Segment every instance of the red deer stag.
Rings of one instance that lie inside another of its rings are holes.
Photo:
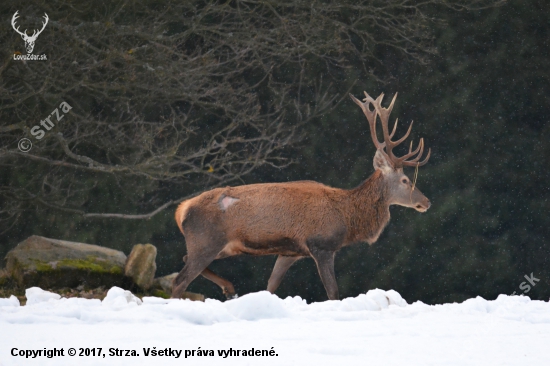
[[[376,171],[357,188],[350,190],[334,188],[312,181],[257,184],[213,189],[181,203],[176,211],[175,219],[186,240],[187,254],[184,258],[185,266],[173,281],[172,298],[179,298],[193,280],[200,274],[220,286],[226,296],[230,298],[236,296],[233,285],[207,268],[213,260],[241,254],[260,255],[278,255],[273,271],[268,282],[267,290],[273,293],[278,287],[284,275],[294,262],[303,257],[313,257],[329,299],[334,300],[339,298],[334,269],[334,254],[342,247],[358,242],[374,243],[390,219],[389,205],[402,205],[424,213],[431,206],[430,201],[414,186],[402,170],[404,166],[421,166],[427,163],[431,152],[420,162],[425,144],[421,138],[416,150],[412,151],[412,143],[407,154],[397,158],[392,151],[410,135],[412,122],[405,136],[395,141],[391,140],[396,131],[397,119],[391,134],[388,130],[388,119],[396,99],[397,93],[388,108],[381,107],[383,93],[375,100],[366,93],[363,103],[350,94],[353,101],[360,106],[369,123],[372,140],[377,149],[373,163]],[[377,115],[381,121],[384,142],[378,141],[376,129]]]

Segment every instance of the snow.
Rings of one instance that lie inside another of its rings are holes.
[[[128,291],[115,287],[111,288],[103,301],[78,298],[67,299],[35,287],[26,290],[27,305],[21,307],[17,298],[0,299],[0,365],[149,365],[153,364],[232,365],[358,365],[373,364],[396,365],[506,365],[547,364],[550,356],[550,306],[548,302],[531,300],[527,297],[500,295],[495,301],[477,297],[459,304],[427,305],[420,302],[409,304],[395,291],[373,290],[353,298],[309,304],[299,297],[280,298],[265,291],[249,294],[227,302],[208,299],[204,302],[146,297],[141,300]],[[63,356],[45,357],[43,352],[52,352],[63,348]],[[78,351],[76,356],[68,356],[69,347]],[[89,356],[79,356],[80,348],[85,355],[87,347]],[[92,351],[102,354],[93,356]]]
[[[27,301],[27,305],[32,305],[43,302],[46,302],[50,300],[58,300],[62,297],[60,295],[51,292],[45,291],[37,287],[33,287],[25,290],[25,294]]]
[[[0,307],[5,306],[20,306],[20,303],[18,299],[13,295],[11,295],[10,298],[0,298]]]
[[[115,309],[121,309],[126,307],[130,304],[135,304],[134,306],[142,304],[142,300],[132,294],[130,291],[124,290],[118,287],[112,287],[107,293],[106,297],[102,300],[102,306],[106,306]]]

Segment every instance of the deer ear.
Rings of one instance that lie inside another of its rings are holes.
[[[385,154],[379,150],[377,150],[373,160],[373,165],[376,170],[381,170],[383,174],[385,174],[389,173],[394,170],[394,169],[392,165]]]

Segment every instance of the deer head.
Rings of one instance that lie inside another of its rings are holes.
[[[35,42],[37,38],[42,32],[47,24],[49,19],[46,13],[44,17],[45,21],[41,30],[34,30],[33,34],[29,37],[26,33],[27,28],[24,32],[19,31],[19,27],[16,28],[16,20],[18,17],[18,11],[12,16],[12,21],[11,23],[14,30],[19,34],[20,34],[25,43],[25,47],[28,53],[32,53],[34,48]]]
[[[412,129],[412,121],[405,136],[395,141],[391,141],[397,129],[397,119],[394,125],[392,132],[389,134],[388,124],[389,116],[393,108],[397,95],[395,94],[388,108],[381,107],[381,104],[384,94],[382,94],[375,100],[365,92],[365,97],[363,102],[362,102],[350,94],[353,101],[361,107],[369,123],[372,140],[377,149],[373,162],[374,168],[381,171],[387,184],[389,197],[389,203],[413,208],[420,212],[426,212],[431,205],[430,201],[413,185],[408,177],[403,173],[403,166],[419,167],[426,164],[431,154],[431,148],[424,160],[420,161],[422,155],[424,150],[424,140],[421,138],[417,147],[413,152],[412,147],[412,141],[408,153],[401,157],[398,157],[393,154],[393,148],[402,143],[409,135]],[[382,127],[384,142],[380,142],[377,137],[376,126],[377,115],[379,117]],[[372,104],[373,110],[368,107]]]

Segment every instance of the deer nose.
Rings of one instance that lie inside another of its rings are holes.
[[[431,203],[429,199],[426,200],[427,202],[426,208],[429,209],[431,207]]]

